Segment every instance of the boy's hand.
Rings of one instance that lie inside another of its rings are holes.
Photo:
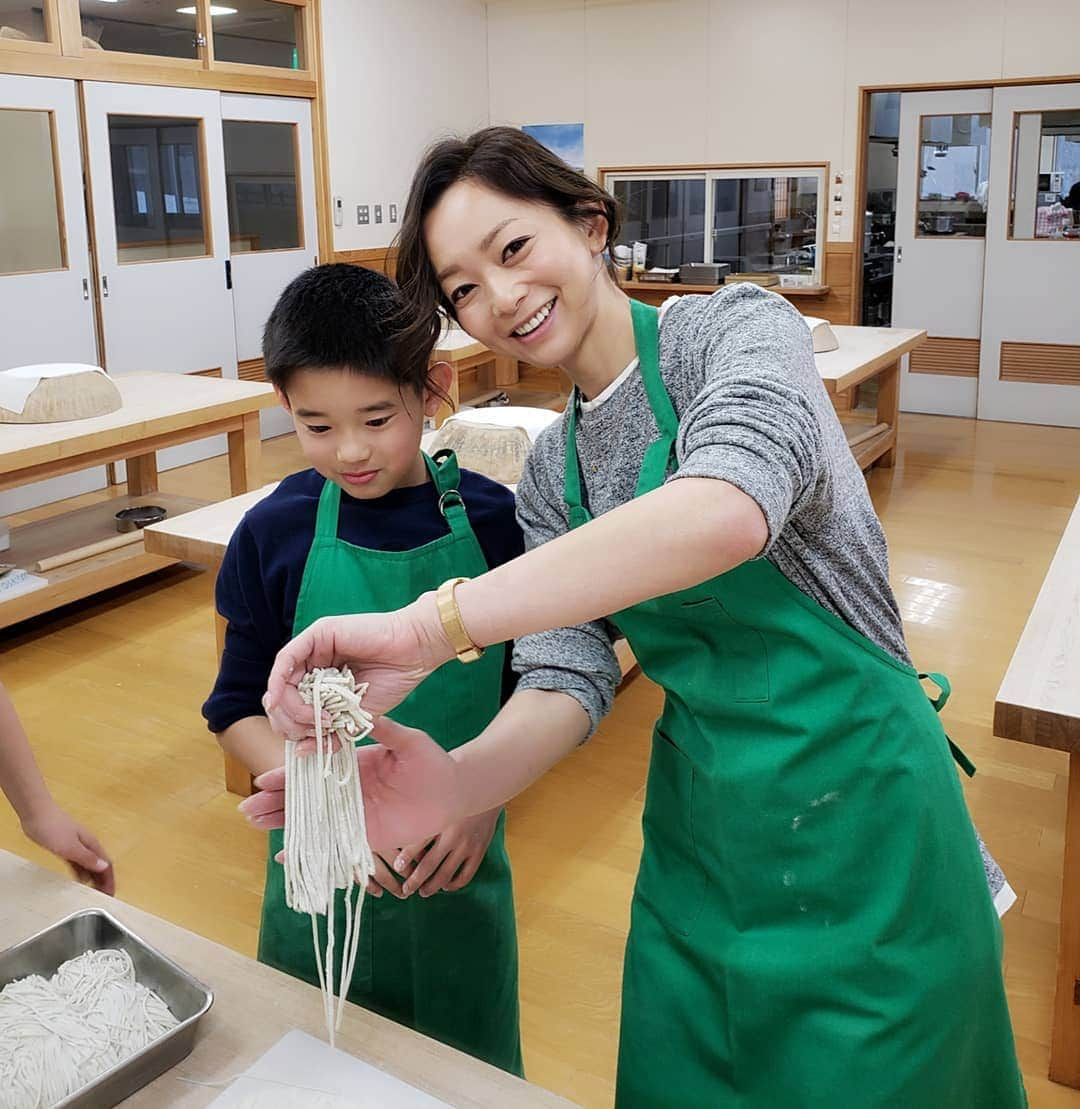
[[[115,877],[112,865],[95,835],[54,804],[31,816],[22,825],[23,831],[32,841],[67,861],[76,879],[89,884],[98,890],[111,896],[115,891]]]
[[[370,737],[377,742],[355,749],[360,773],[369,843],[375,852],[392,858],[402,843],[413,843],[455,823],[464,811],[455,760],[422,731],[405,727],[384,716],[378,721]],[[253,782],[258,791],[237,806],[252,825],[261,830],[284,827],[285,769],[281,767],[259,775]]]
[[[395,860],[394,868],[405,880],[402,887],[403,895],[408,896],[419,890],[421,897],[429,897],[442,890],[453,891],[462,889],[472,880],[491,842],[502,809],[498,808],[485,813],[470,817],[450,826],[433,839],[402,849]]]
[[[384,890],[399,899],[404,899],[406,895],[402,891],[401,882],[394,874],[387,862],[380,855],[374,854],[375,870],[373,876],[368,880],[367,889],[368,896],[381,897]]]

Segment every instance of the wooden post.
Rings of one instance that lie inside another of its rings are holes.
[[[1055,1000],[1049,1075],[1053,1081],[1073,1087],[1080,1087],[1080,869],[1080,753],[1070,753],[1069,770],[1056,995]]]
[[[156,453],[150,453],[125,460],[128,492],[133,496],[139,496],[157,492],[159,488],[158,473],[156,462]]]
[[[261,438],[259,412],[244,414],[242,429],[228,433],[230,485],[232,496],[247,492],[257,487],[260,481],[261,459]]]
[[[516,359],[505,356],[495,356],[494,361],[495,365],[493,386],[500,387],[513,386],[519,383],[519,365]]]
[[[898,361],[891,366],[881,371],[878,376],[879,388],[877,399],[876,423],[885,423],[894,429],[894,436],[898,434],[899,400],[899,374],[900,362]],[[876,464],[890,469],[895,463],[895,446],[880,456]]]

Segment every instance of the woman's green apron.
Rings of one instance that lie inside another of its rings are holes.
[[[517,945],[510,870],[504,844],[504,816],[500,818],[494,838],[474,878],[464,889],[423,899],[417,893],[402,902],[388,893],[364,900],[359,950],[349,1000],[512,1072],[522,1073],[518,1012]],[[326,481],[319,503],[316,527],[297,602],[294,635],[322,616],[397,609],[451,577],[479,575],[489,569],[458,492],[458,464],[451,452],[435,461],[426,459],[449,530],[446,535],[412,551],[380,551],[357,547],[338,539],[339,486]],[[505,647],[499,645],[468,666],[453,659],[427,678],[390,716],[402,723],[425,731],[449,750],[479,735],[500,708]],[[317,985],[310,919],[285,906],[283,868],[272,860],[282,845],[282,832],[271,833],[258,953],[261,961]],[[339,931],[343,926],[342,893],[337,905]]]
[[[1011,1109],[1025,1105],[1002,980],[1000,928],[946,737],[916,673],[817,604],[762,557],[689,589],[636,605],[614,617],[646,674],[665,689],[664,711],[655,729],[643,819],[644,841],[625,960],[617,1096],[618,1106],[801,1109],[903,1107],[907,1109]],[[660,433],[645,455],[636,494],[658,488],[673,465],[677,418],[659,373],[656,309],[631,302],[641,373]],[[588,521],[576,456],[576,397],[568,418],[565,491],[572,528]]]

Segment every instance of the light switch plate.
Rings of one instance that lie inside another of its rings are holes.
[[[389,203],[389,223],[396,223],[398,218],[398,208],[396,203]]]
[[[357,223],[361,225],[367,225],[369,222],[369,205],[357,205]]]

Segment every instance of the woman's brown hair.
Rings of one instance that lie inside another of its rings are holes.
[[[397,241],[396,279],[404,295],[406,317],[401,340],[415,358],[424,357],[437,344],[442,325],[439,309],[456,320],[455,308],[442,291],[422,237],[424,220],[450,186],[467,178],[509,197],[549,205],[571,223],[584,227],[599,213],[607,219],[608,270],[614,273],[609,254],[621,227],[616,201],[608,192],[568,165],[532,137],[515,128],[502,126],[485,128],[464,139],[445,139],[428,148],[414,176]]]

